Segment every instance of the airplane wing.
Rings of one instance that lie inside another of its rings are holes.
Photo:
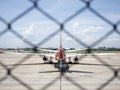
[[[76,49],[72,50],[68,49],[70,50],[66,49],[62,49],[67,53],[76,53],[81,51],[82,50],[87,50],[85,49]],[[39,49],[42,51],[53,53],[59,52],[56,50],[58,49]]]
[[[80,50],[67,50],[64,52],[69,53],[80,52]]]
[[[52,53],[56,53],[58,51],[56,50],[45,49],[40,49],[41,52]]]
[[[55,57],[55,54],[53,53],[49,53],[47,54],[40,54],[41,57],[47,56],[45,57]]]
[[[87,49],[75,49],[73,50],[65,50],[66,53],[77,53],[81,51],[85,50]]]
[[[88,55],[92,55],[90,54],[84,53],[80,53],[81,50],[87,50],[85,49],[81,49],[69,50],[63,49],[66,54],[66,59],[70,60],[70,62],[73,58],[74,61],[78,61],[79,59],[80,58],[82,57],[80,56]],[[40,55],[43,59],[45,61],[51,61],[55,59],[55,53],[58,52],[57,49],[41,49],[40,48],[41,52],[42,53],[42,51],[47,53],[48,54],[43,53],[42,55],[41,53]],[[98,55],[96,56],[103,55],[111,55],[107,53],[93,53],[93,55]]]

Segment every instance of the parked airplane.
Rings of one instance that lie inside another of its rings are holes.
[[[49,71],[41,72],[39,73],[44,73],[57,72],[61,72],[62,74],[67,72],[72,73],[70,72],[84,73],[91,73],[93,72],[81,71],[69,70],[69,64],[73,64],[71,61],[67,62],[66,59],[67,55],[66,55],[65,51],[62,46],[62,32],[60,32],[60,45],[57,51],[58,52],[51,50],[45,50],[51,52],[56,52],[55,55],[55,59],[58,61],[55,63],[51,60],[47,63],[52,64],[54,64],[55,68],[59,69],[56,71]],[[49,60],[48,59],[46,55],[43,55],[43,60],[45,61]],[[78,61],[78,57],[76,56],[75,55],[74,61]],[[70,52],[73,50],[68,51]]]

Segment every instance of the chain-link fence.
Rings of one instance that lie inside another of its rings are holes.
[[[94,0],[87,0],[89,1],[83,0],[77,0],[80,2],[84,4],[82,8],[80,5],[80,9],[79,9],[72,15],[68,17],[64,20],[61,22],[52,16],[43,9],[45,8],[41,8],[41,7],[38,3],[45,0],[28,0],[32,5],[29,7],[24,11],[17,16],[9,22],[7,22],[5,18],[0,17],[0,22],[4,24],[7,28],[3,30],[1,30],[0,35],[0,37],[4,36],[7,32],[9,32],[13,34],[18,38],[20,39],[29,46],[33,48],[35,54],[36,53],[37,53],[39,47],[43,45],[52,38],[56,35],[61,31],[70,37],[76,42],[80,44],[79,45],[83,46],[83,47],[88,49],[88,52],[91,52],[92,48],[97,45],[104,41],[106,39],[111,35],[114,33],[118,34],[120,37],[120,32],[118,28],[120,23],[120,20],[119,20],[115,23],[114,23],[105,17],[94,8],[92,6],[92,2],[96,1]],[[76,17],[80,15],[84,12],[86,11],[87,10],[92,13],[97,17],[112,27],[112,30],[111,30],[104,35],[102,36],[96,41],[90,45],[88,45],[80,39],[79,39],[70,32],[71,31],[65,28],[65,27],[67,23],[71,21]],[[24,16],[33,10],[33,9],[37,10],[39,13],[43,15],[47,18],[53,22],[60,27],[56,30],[40,42],[36,44],[32,43],[32,41],[30,41],[24,38],[25,37],[20,34],[22,33],[18,33],[16,29],[15,31],[12,26]],[[23,58],[18,63],[17,61],[16,65],[10,67],[6,65],[7,64],[0,61],[0,66],[5,70],[6,74],[1,78],[0,79],[0,85],[9,78],[9,77],[13,79],[23,86],[25,89],[26,90],[36,90],[36,89],[32,87],[32,86],[25,82],[24,83],[24,79],[20,78],[19,79],[17,75],[14,75],[14,70],[21,66],[19,65],[27,61],[29,61],[30,57],[31,59],[33,55],[32,54],[28,55]],[[112,66],[111,66],[101,58],[99,56],[92,54],[91,53],[91,57],[92,57],[104,65],[106,65],[107,69],[110,70],[113,75],[111,77],[110,76],[108,80],[101,84],[94,90],[103,90],[111,83],[116,79],[119,79],[118,84],[120,80],[119,71],[120,71],[120,67],[116,69]],[[89,88],[84,87],[82,84],[78,83],[74,80],[66,75],[63,75],[64,78],[71,83],[80,90],[89,90]],[[61,78],[61,74],[60,77],[58,77],[53,80],[46,85],[45,84],[43,88],[39,89],[42,90],[46,90],[50,87],[52,87],[52,85],[56,83],[59,78]],[[82,56],[80,60],[81,61],[88,56]],[[8,90],[12,90],[10,88],[10,86]],[[120,88],[120,87],[117,89],[115,90],[119,90]],[[109,2],[114,2],[112,1],[111,1]],[[61,86],[60,89],[62,88]],[[102,74],[101,72],[100,74]],[[17,88],[16,90],[18,90]],[[19,1],[18,2],[19,4]]]

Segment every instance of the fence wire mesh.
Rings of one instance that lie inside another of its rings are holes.
[[[83,0],[79,0],[80,3],[81,1],[84,5],[82,8],[80,5],[80,9],[79,9],[72,15],[68,17],[64,20],[61,22],[45,11],[43,7],[42,9],[41,6],[37,3],[39,3],[44,0],[28,0],[32,5],[25,10],[17,16],[12,19],[12,20],[8,22],[5,18],[1,17],[0,18],[0,22],[4,24],[6,27],[5,29],[1,30],[0,35],[0,37],[4,36],[7,32],[9,32],[13,34],[18,38],[20,39],[29,46],[31,46],[33,49],[35,54],[36,53],[38,52],[38,47],[39,47],[45,43],[47,42],[61,31],[70,37],[80,45],[88,49],[88,52],[91,52],[92,48],[97,45],[104,41],[106,39],[111,35],[114,33],[118,34],[120,37],[120,32],[118,29],[120,22],[120,20],[117,21],[119,22],[114,23],[105,17],[94,8],[96,7],[92,7],[92,2],[96,1],[94,0],[87,0],[89,1]],[[76,17],[80,15],[84,12],[86,12],[84,11],[88,10],[100,19],[112,27],[112,31],[111,29],[109,32],[102,36],[96,41],[90,45],[88,45],[80,39],[79,39],[70,32],[70,30],[65,28],[66,24],[71,21]],[[12,26],[24,16],[33,10],[33,9],[37,10],[40,14],[42,14],[47,18],[53,22],[60,27],[41,41],[39,43],[35,44],[25,38],[21,35],[22,34],[16,31],[18,30],[14,30]],[[11,67],[7,66],[7,64],[0,61],[0,66],[5,70],[6,74],[2,77],[0,77],[0,85],[9,78],[11,78],[13,79],[25,88],[25,90],[37,90],[31,86],[33,85],[30,85],[23,80],[25,79],[20,78],[19,79],[17,75],[14,75],[14,70],[16,70],[19,66],[20,68],[20,64],[25,63],[23,62],[29,61],[30,58],[32,58],[33,54],[29,54],[31,55],[28,55],[19,61],[20,62],[14,63],[17,65]],[[90,55],[99,62],[105,65],[111,71],[112,75],[111,78],[108,74],[109,78],[109,79],[101,84],[96,88],[93,90],[103,90],[111,83],[116,79],[118,79],[120,84],[120,78],[119,74],[120,70],[120,67],[116,69],[113,67],[108,64],[110,63],[105,62],[103,59],[96,55],[92,54]],[[87,88],[79,83],[78,83],[74,80],[66,75],[63,75],[62,77],[71,83],[80,90],[89,90],[89,88]],[[46,90],[58,81],[61,77],[57,76],[59,77],[57,77],[43,87],[38,90]],[[80,60],[78,61],[81,61],[88,56],[82,56]],[[120,88],[120,87],[117,89],[115,90],[119,90]],[[9,90],[11,90],[10,87]]]

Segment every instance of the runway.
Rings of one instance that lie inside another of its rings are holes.
[[[85,63],[102,64],[113,65],[113,66],[87,65],[70,65],[70,70],[74,70],[85,71],[93,72],[92,74],[88,73],[65,73],[61,78],[62,82],[60,88],[60,74],[59,72],[51,73],[40,73],[38,72],[43,71],[56,70],[53,65],[24,65],[10,66],[13,64],[19,64],[38,63],[42,63],[43,61],[39,54],[35,54],[31,55],[27,54],[0,54],[0,90],[60,90],[61,87],[61,90],[120,90],[120,69],[119,71],[120,65],[120,53],[115,53],[117,54],[107,54],[99,55],[95,54],[95,56],[93,55],[85,55],[87,56],[80,55],[80,59],[79,63]],[[119,66],[114,66],[116,65],[118,65]],[[116,70],[116,75],[115,73]],[[8,71],[9,69],[9,73]]]

